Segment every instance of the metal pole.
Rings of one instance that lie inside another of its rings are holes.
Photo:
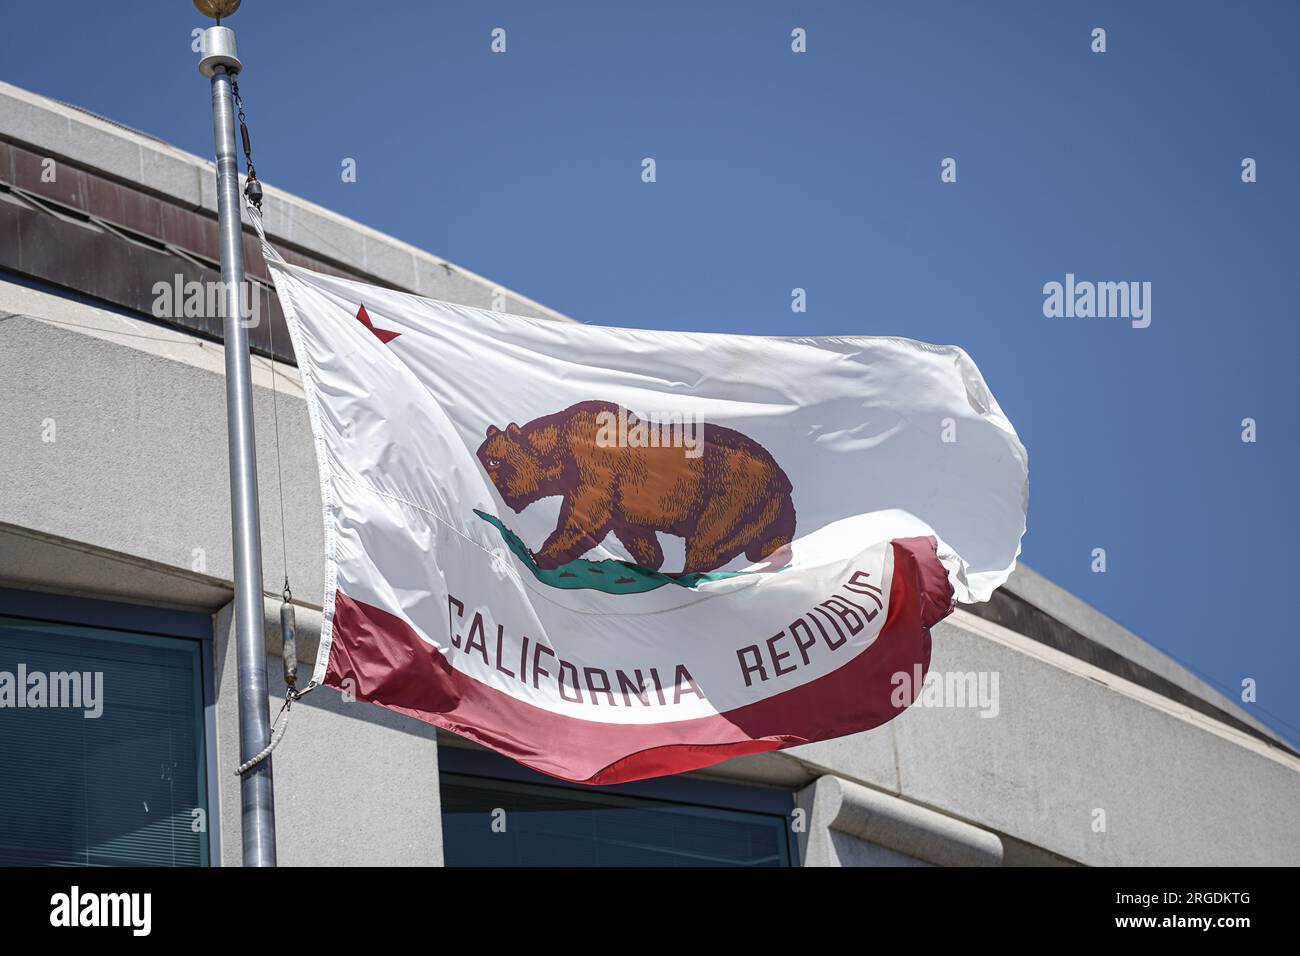
[[[233,31],[216,25],[202,34],[200,70],[210,77],[217,176],[220,245],[225,304],[224,339],[235,594],[235,621],[238,649],[240,763],[262,751],[269,743],[269,714],[263,608],[263,582],[260,546],[260,528],[248,336],[242,298],[245,277],[232,79],[240,70]],[[244,866],[275,866],[276,858],[272,763],[269,757],[241,777],[243,860]]]

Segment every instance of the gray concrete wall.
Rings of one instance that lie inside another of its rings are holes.
[[[913,707],[886,727],[863,734],[795,749],[805,765],[897,795],[909,801],[1085,864],[1255,865],[1300,863],[1300,762],[1259,741],[1082,662],[959,611],[934,629],[934,670],[999,674],[999,710],[996,717],[982,718],[978,709]]]
[[[1262,732],[1271,739],[1289,747],[1284,739],[1243,707],[1239,701],[1231,699],[1143,640],[1083,601],[1047,580],[1022,564],[1015,569],[1005,587],[1036,608],[1106,648],[1119,654]]]
[[[1091,864],[1300,864],[1300,761],[1102,671],[960,611],[933,632],[936,670],[1000,675],[998,716],[986,719],[977,708],[913,708],[888,726],[866,733],[721,765],[707,775],[798,790],[815,784],[854,798],[817,810],[816,787],[809,795],[814,827],[806,839],[815,863],[954,862],[926,847],[957,824],[1001,840],[1005,859],[1061,858]],[[233,862],[237,833],[233,693],[224,645],[231,570],[221,347],[164,328],[0,281],[0,483],[0,583],[199,609],[217,614],[220,671],[218,714],[224,859]],[[283,859],[286,863],[437,862],[440,856],[436,736],[425,726],[364,704],[343,705],[332,690],[320,690],[304,701],[275,757]],[[305,623],[320,605],[322,526],[309,431],[294,369],[277,370],[289,570]],[[255,361],[255,392],[267,591],[278,595],[282,570],[269,363]],[[881,837],[870,818],[883,808],[912,825],[910,841]],[[56,440],[42,440],[51,421]]]
[[[237,703],[228,604],[232,596],[222,349],[182,334],[0,281],[0,502],[0,585],[212,612],[214,616],[218,773],[223,864],[236,866],[240,859]],[[281,864],[441,864],[441,826],[435,729],[364,703],[345,704],[336,692],[320,689],[295,706],[288,737],[276,752],[278,847]],[[299,601],[299,638],[303,656],[313,660],[319,633],[323,530],[315,465],[305,411],[292,368],[277,372],[290,575]],[[255,396],[267,593],[278,594],[283,575],[269,363],[258,359]],[[279,655],[278,613],[272,600],[267,649]],[[282,693],[282,669],[277,655],[269,665],[273,695]],[[17,308],[43,316],[45,321],[12,314]]]
[[[0,285],[0,407],[5,408],[0,435],[6,454],[0,524],[7,523],[223,583],[232,580],[225,404],[221,347],[178,332],[10,285]],[[288,538],[288,569],[295,591],[308,605],[321,606],[323,529],[314,454],[296,371],[282,367],[277,374],[279,426],[285,495],[283,517],[280,508],[269,361],[255,358],[255,412],[265,578],[268,594],[279,594],[285,571],[280,533],[282,519]],[[24,307],[50,321],[9,314]]]
[[[346,702],[341,695],[322,687],[294,704],[285,736],[271,757],[276,784],[277,853],[279,865],[396,866],[442,865],[442,848],[436,729],[366,703]],[[234,652],[233,602],[214,614],[217,693],[222,865],[241,864],[240,782],[231,770],[239,764],[237,656]],[[272,719],[283,701],[283,664],[280,654],[278,603],[267,601],[266,620]],[[313,648],[319,637],[320,614],[305,610],[297,614],[298,637]]]
[[[889,794],[831,775],[822,776],[798,793],[798,808],[807,815],[798,840],[803,866],[997,866],[1003,862],[1003,847],[1000,838],[995,834]]]

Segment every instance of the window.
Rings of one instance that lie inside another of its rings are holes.
[[[211,625],[206,616],[0,590],[0,865],[145,866],[207,865],[211,853],[205,704],[211,701],[205,662]]]
[[[668,778],[614,787],[594,787],[566,784],[529,771],[498,755],[440,747],[444,864],[455,866],[791,866],[794,858],[790,826],[793,797],[789,792],[716,783],[692,778]]]

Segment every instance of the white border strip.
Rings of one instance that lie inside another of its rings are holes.
[[[320,485],[324,534],[324,586],[322,594],[322,619],[319,644],[311,684],[321,684],[328,666],[333,636],[333,625],[337,584],[336,533],[333,518],[333,477],[330,471],[320,420],[320,414],[312,368],[302,339],[297,310],[287,284],[279,280],[288,277],[287,264],[266,238],[260,213],[251,203],[246,203],[247,214],[261,241],[262,251],[282,307],[297,362],[313,437]]]

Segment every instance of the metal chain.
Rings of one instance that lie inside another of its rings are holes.
[[[276,454],[277,460],[277,480],[279,488],[282,551],[285,574],[283,590],[284,603],[292,603],[292,593],[288,576],[283,487],[278,416],[278,390],[276,386],[276,361],[273,323],[268,323],[271,355],[270,366],[272,380]],[[245,188],[245,195],[249,202],[261,212],[262,191],[251,155],[251,141],[246,121],[246,114],[236,78],[231,77],[232,94],[236,106],[241,138],[248,172]]]
[[[237,80],[232,76],[232,92],[237,111],[241,138],[248,172],[245,188],[245,196],[260,212],[262,199],[262,190],[251,155],[251,143],[250,136],[246,122],[246,116]]]

